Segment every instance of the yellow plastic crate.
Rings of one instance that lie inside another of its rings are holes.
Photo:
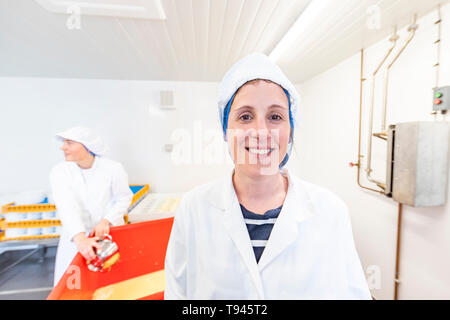
[[[32,220],[22,221],[12,222],[8,222],[4,219],[0,221],[0,229],[4,230],[12,228],[46,228],[50,227],[61,226],[61,221],[57,219],[41,220]]]
[[[29,236],[13,237],[7,238],[4,236],[4,232],[1,232],[0,235],[0,242],[2,241],[21,240],[38,240],[52,238],[57,238],[60,236],[58,235],[43,235]]]
[[[42,212],[47,212],[56,211],[56,206],[53,204],[45,204],[23,205],[16,205],[13,203],[8,203],[10,204],[3,205],[1,208],[1,213],[4,214],[15,212],[23,213]]]
[[[149,186],[147,183],[143,188],[134,195],[131,203],[130,206],[131,207],[139,201],[149,190]],[[142,186],[140,185],[129,185],[132,186]]]
[[[57,227],[62,225],[60,219],[42,220],[28,220],[12,222],[7,222],[4,218],[0,222],[0,229],[5,230],[9,228],[38,228]],[[6,214],[14,212],[24,213],[43,212],[48,212],[57,211],[55,204],[44,204],[22,205],[16,205],[12,203],[1,206],[1,213]],[[58,235],[48,235],[26,236],[10,238],[5,238],[5,232],[0,232],[0,241],[15,240],[28,240],[52,238],[60,237]],[[143,186],[133,197],[129,208],[131,208],[138,203],[149,190],[149,184],[143,185],[129,185],[132,186]],[[125,223],[128,223],[128,214],[125,212],[124,217]]]
[[[7,222],[5,218],[0,221],[0,229],[3,230],[15,228],[41,228],[54,227],[61,226],[61,222],[57,219],[47,220],[28,220],[11,222]],[[16,205],[13,203],[11,203],[1,206],[1,214],[16,213],[50,212],[56,211],[56,206],[53,204],[44,204],[22,205]],[[4,231],[0,233],[0,241],[17,240],[32,240],[39,239],[56,238],[60,235],[41,235],[31,236],[9,237],[7,238]]]
[[[124,216],[125,225],[126,224],[130,223],[129,222],[128,212],[138,204],[149,191],[149,186],[147,183],[146,185],[134,195],[131,203],[129,207],[128,211]],[[142,186],[140,185],[129,185],[132,186]]]

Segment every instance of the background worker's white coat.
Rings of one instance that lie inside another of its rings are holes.
[[[372,299],[354,243],[347,206],[330,191],[288,175],[289,183],[287,195],[281,212],[274,226],[259,263],[256,262],[250,239],[234,189],[231,176],[222,181],[212,183],[198,187],[185,195],[176,214],[169,242],[165,263],[166,282],[165,299]]]
[[[96,156],[92,167],[88,169],[82,169],[74,162],[61,162],[52,169],[50,176],[51,187],[58,215],[62,223],[62,230],[56,256],[55,267],[54,284],[55,286],[77,253],[77,248],[72,238],[79,233],[90,233],[97,224],[103,219],[110,221],[113,226],[124,224],[124,216],[132,200],[133,194],[129,187],[127,174],[120,163]]]

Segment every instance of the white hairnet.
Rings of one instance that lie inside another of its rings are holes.
[[[60,139],[66,139],[78,142],[82,144],[90,151],[96,155],[103,156],[106,152],[106,146],[102,138],[98,135],[92,130],[88,128],[84,127],[73,127],[63,132],[56,134],[56,137]]]
[[[229,101],[239,88],[246,83],[252,80],[259,79],[269,80],[280,85],[283,88],[290,94],[291,110],[294,127],[298,125],[298,115],[299,95],[295,87],[284,74],[278,66],[274,63],[263,53],[253,53],[236,62],[233,66],[225,75],[222,81],[220,88],[218,104],[220,120],[223,128],[224,115],[224,111]]]

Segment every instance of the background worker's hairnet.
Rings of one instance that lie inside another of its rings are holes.
[[[225,74],[220,87],[218,105],[220,121],[224,132],[224,138],[226,141],[226,136],[228,117],[232,102],[237,91],[241,87],[247,82],[258,79],[269,80],[279,85],[284,89],[289,101],[289,111],[291,127],[291,139],[290,139],[287,153],[280,165],[280,169],[287,163],[292,149],[294,128],[299,124],[299,115],[298,109],[300,98],[298,93],[295,87],[276,64],[271,61],[265,54],[259,53],[254,53],[247,56],[235,63],[231,69]]]
[[[102,138],[91,129],[84,127],[73,127],[55,135],[59,139],[66,139],[78,142],[84,145],[89,151],[95,155],[100,156],[104,155],[107,150],[106,146]]]

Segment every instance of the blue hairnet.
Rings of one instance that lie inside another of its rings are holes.
[[[86,150],[92,155],[95,157],[96,156],[98,156],[90,150],[85,146],[83,145]]]

